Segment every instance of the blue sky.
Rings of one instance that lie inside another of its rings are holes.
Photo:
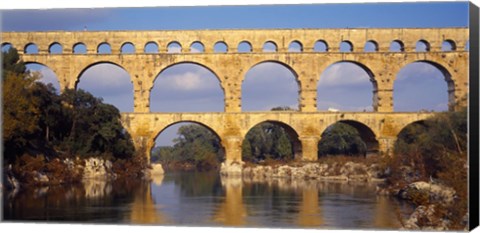
[[[468,27],[468,2],[423,2],[417,3],[320,4],[286,5],[171,7],[135,8],[67,9],[35,10],[1,10],[2,31],[14,31],[85,30],[120,30],[209,29],[272,28],[362,28],[401,27]],[[223,93],[215,76],[207,70],[195,65],[178,65],[164,71],[157,77],[151,96],[151,111],[164,112],[194,112],[223,111]],[[298,99],[298,87],[291,72],[281,65],[269,63],[250,68],[242,87],[243,111],[252,111],[267,110],[276,106],[288,106],[297,109]],[[318,87],[318,102],[319,110],[325,110],[330,107],[348,111],[370,111],[372,103],[372,85],[363,69],[351,64],[339,64],[330,66],[322,75]],[[395,86],[399,91],[394,94],[396,110],[403,111],[416,111],[421,109],[446,110],[447,96],[447,85],[439,71],[432,66],[425,64],[410,64],[399,72]],[[124,111],[133,111],[133,98],[132,87],[128,73],[117,67],[105,64],[92,67],[83,74],[78,87],[89,91]],[[178,126],[167,129],[156,141],[163,145],[169,144]],[[55,75],[45,67],[32,65],[29,69],[42,71],[45,82],[55,82]],[[413,99],[420,94],[426,95],[424,103]]]

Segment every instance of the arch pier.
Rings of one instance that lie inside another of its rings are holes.
[[[12,46],[18,50],[22,60],[28,63],[40,63],[50,68],[57,75],[61,89],[74,88],[83,71],[94,64],[101,63],[114,64],[122,68],[129,74],[133,85],[134,107],[132,113],[122,113],[122,121],[134,140],[137,149],[146,151],[148,157],[156,135],[166,126],[179,121],[194,121],[207,126],[218,134],[225,149],[227,162],[241,161],[241,144],[249,129],[260,122],[275,121],[289,126],[295,131],[302,148],[302,160],[313,160],[317,158],[317,145],[323,131],[330,125],[338,121],[357,122],[374,132],[368,136],[381,153],[390,154],[398,133],[406,124],[427,118],[432,113],[416,112],[393,112],[394,83],[400,70],[406,65],[416,62],[432,63],[446,75],[448,86],[444,94],[449,96],[449,110],[454,111],[467,105],[469,52],[465,50],[469,37],[469,28],[373,28],[359,29],[289,29],[158,31],[61,31],[39,32],[1,32],[2,46]],[[214,113],[150,113],[150,95],[156,76],[165,69],[178,63],[194,63],[205,67],[217,76],[224,94],[224,112]],[[299,89],[298,98],[298,111],[286,112],[242,112],[242,83],[248,71],[257,64],[273,61],[286,67],[295,74]],[[350,62],[358,65],[368,72],[373,86],[372,112],[329,112],[317,111],[317,86],[323,71],[331,65],[340,62]],[[98,49],[101,44],[110,45],[110,54],[99,53]],[[341,49],[342,42],[348,42],[350,49],[346,51]],[[425,48],[417,51],[416,46],[419,41],[423,43]],[[168,49],[172,43],[179,44],[173,52]],[[264,46],[266,42],[275,45],[265,51]],[[62,48],[54,52],[50,49],[52,45]],[[195,42],[201,47],[194,49],[189,48]],[[288,49],[292,43],[296,49]],[[367,42],[371,48],[365,49]],[[128,53],[125,45],[129,46]]]

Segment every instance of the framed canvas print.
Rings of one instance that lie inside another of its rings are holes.
[[[478,226],[478,167],[479,10],[475,4],[467,1],[448,2],[397,2],[233,5],[234,3],[212,5],[34,9],[1,9],[2,89],[2,222],[11,224],[34,223],[127,225],[139,230],[173,226],[217,230],[284,229],[418,231],[469,231]]]

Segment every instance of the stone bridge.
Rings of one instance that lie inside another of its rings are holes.
[[[61,88],[75,88],[83,72],[92,66],[101,63],[115,64],[130,74],[134,95],[134,113],[122,113],[122,121],[134,139],[137,149],[143,149],[149,154],[155,138],[165,127],[178,122],[196,122],[206,126],[218,135],[224,146],[227,161],[241,161],[241,142],[250,128],[261,122],[272,122],[284,125],[293,140],[296,155],[306,160],[316,160],[317,144],[324,129],[337,121],[346,122],[359,130],[370,150],[389,153],[400,130],[410,123],[422,120],[432,114],[426,113],[393,113],[393,85],[398,72],[406,65],[416,62],[432,64],[442,72],[448,85],[449,109],[453,111],[462,106],[466,106],[468,89],[468,67],[469,53],[465,50],[469,36],[468,28],[386,28],[382,29],[317,29],[223,30],[161,31],[60,31],[38,32],[2,32],[2,46],[7,45],[17,48],[24,62],[41,64],[51,68],[58,78]],[[150,113],[150,92],[158,75],[167,68],[180,63],[191,63],[200,65],[211,71],[218,79],[224,94],[224,113]],[[295,76],[299,89],[299,112],[241,112],[242,83],[249,68],[265,62],[275,62],[288,68]],[[331,65],[340,62],[349,62],[359,65],[370,77],[373,95],[372,104],[374,112],[319,112],[316,105],[317,84],[323,71]],[[109,47],[109,54],[99,53],[101,45]],[[425,49],[421,51],[416,50],[417,43],[422,43]],[[447,52],[442,47],[446,42],[450,48]],[[268,42],[273,49],[263,49]],[[366,50],[367,45],[374,49]],[[172,49],[174,43],[178,49]],[[154,48],[153,52],[146,47]]]

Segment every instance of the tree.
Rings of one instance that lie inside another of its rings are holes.
[[[322,139],[319,143],[318,152],[319,156],[332,155],[365,155],[367,149],[365,144],[359,134],[357,130],[353,127],[347,124],[340,122],[338,122],[331,126],[328,127],[322,135]]]

